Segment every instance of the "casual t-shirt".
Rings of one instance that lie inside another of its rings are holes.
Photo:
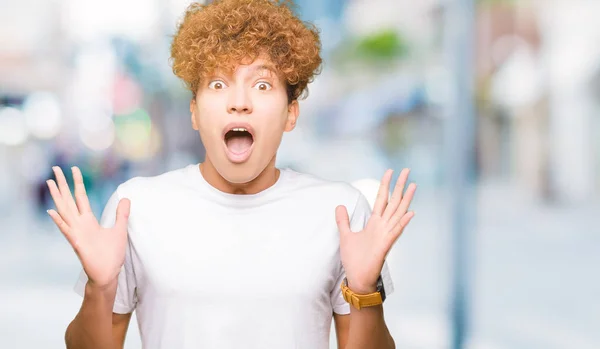
[[[120,185],[110,198],[99,221],[103,227],[112,227],[115,221],[117,204],[123,197],[131,200],[126,259],[118,278],[118,286],[113,311],[117,313],[136,313],[143,348],[237,349],[241,348],[314,349],[328,348],[333,313],[348,314],[351,310],[341,295],[340,285],[345,275],[340,259],[339,234],[335,219],[335,207],[341,204],[347,206],[353,231],[361,231],[371,214],[367,199],[356,189],[347,183],[329,181],[283,168],[276,183],[258,194],[240,195],[221,192],[206,182],[195,163],[185,167],[152,177],[135,177]],[[381,273],[386,293],[392,294],[393,286],[386,263]],[[87,278],[83,270],[75,288],[83,296]]]

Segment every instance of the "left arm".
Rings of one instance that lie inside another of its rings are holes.
[[[368,348],[395,349],[395,343],[386,326],[383,314],[383,305],[368,307],[357,310],[351,306],[351,313],[347,315],[334,314],[336,334],[338,345],[338,349]]]
[[[409,170],[405,169],[401,173],[391,196],[388,200],[392,171],[388,170],[383,177],[372,213],[363,229],[358,232],[353,232],[346,207],[339,205],[336,209],[336,220],[340,234],[340,247],[341,261],[346,273],[348,288],[353,292],[360,295],[367,295],[377,291],[377,280],[381,274],[387,254],[415,213],[407,211],[416,189],[416,184],[410,184],[404,194],[404,187],[408,179]],[[340,315],[334,314],[339,349],[395,349],[395,344],[385,323],[382,304],[378,305],[357,308],[350,306],[350,315]]]

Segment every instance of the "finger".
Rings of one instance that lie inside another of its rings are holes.
[[[69,210],[71,215],[75,217],[79,215],[76,204],[71,193],[69,186],[63,173],[61,168],[57,166],[53,166],[53,170],[55,174],[58,186],[59,189],[67,210]]]
[[[89,201],[87,195],[81,171],[78,167],[74,166],[72,170],[74,181],[74,188],[76,203],[78,209],[81,214],[88,212],[92,212]]]
[[[121,199],[118,204],[116,213],[116,217],[115,228],[121,231],[127,231],[128,223],[128,219],[130,212],[130,199]]]
[[[389,220],[391,218],[398,208],[402,199],[404,190],[410,171],[410,169],[406,168],[403,169],[398,178],[393,192],[390,199],[389,203],[386,208],[383,217],[385,220]]]
[[[402,232],[406,227],[412,219],[415,216],[414,211],[410,211],[403,215],[402,217],[396,225],[392,230],[395,231],[400,232],[397,234],[401,234]]]
[[[388,203],[389,191],[389,186],[393,172],[393,170],[389,169],[385,173],[381,181],[376,200],[374,204],[373,210],[373,214],[381,216]]]
[[[409,211],[411,212],[408,212],[402,216],[391,230],[388,236],[388,243],[389,247],[387,248],[391,248],[391,247],[401,235],[406,227],[414,216],[414,211]]]
[[[60,215],[65,222],[69,225],[71,224],[71,218],[65,203],[59,190],[54,180],[50,180],[52,179],[46,181],[52,198],[54,202],[59,215]]]
[[[72,236],[70,227],[68,225],[62,218],[55,210],[49,209],[51,210],[47,210],[47,212],[61,232],[72,246],[75,247],[75,241],[76,239]]]
[[[349,218],[347,210],[345,206],[339,205],[341,206],[336,207],[336,212],[335,210],[336,217],[336,221],[340,234],[343,235],[351,232]]]
[[[404,196],[402,199],[400,204],[398,208],[395,213],[396,214],[400,216],[402,216],[407,212],[409,208],[415,193],[417,186],[415,183],[411,183],[408,187]]]

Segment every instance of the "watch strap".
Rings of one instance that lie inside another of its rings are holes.
[[[346,278],[341,285],[342,294],[345,301],[352,305],[354,307],[359,310],[364,307],[368,307],[372,306],[381,305],[383,301],[381,293],[378,291],[373,293],[367,294],[358,294],[354,292],[348,287]]]

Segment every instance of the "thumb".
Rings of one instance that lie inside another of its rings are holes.
[[[341,205],[336,207],[336,221],[338,228],[339,232],[343,235],[351,232],[349,218],[347,210],[345,206]]]
[[[121,199],[117,207],[115,228],[119,229],[120,230],[127,230],[128,220],[130,212],[130,200],[128,199]]]

